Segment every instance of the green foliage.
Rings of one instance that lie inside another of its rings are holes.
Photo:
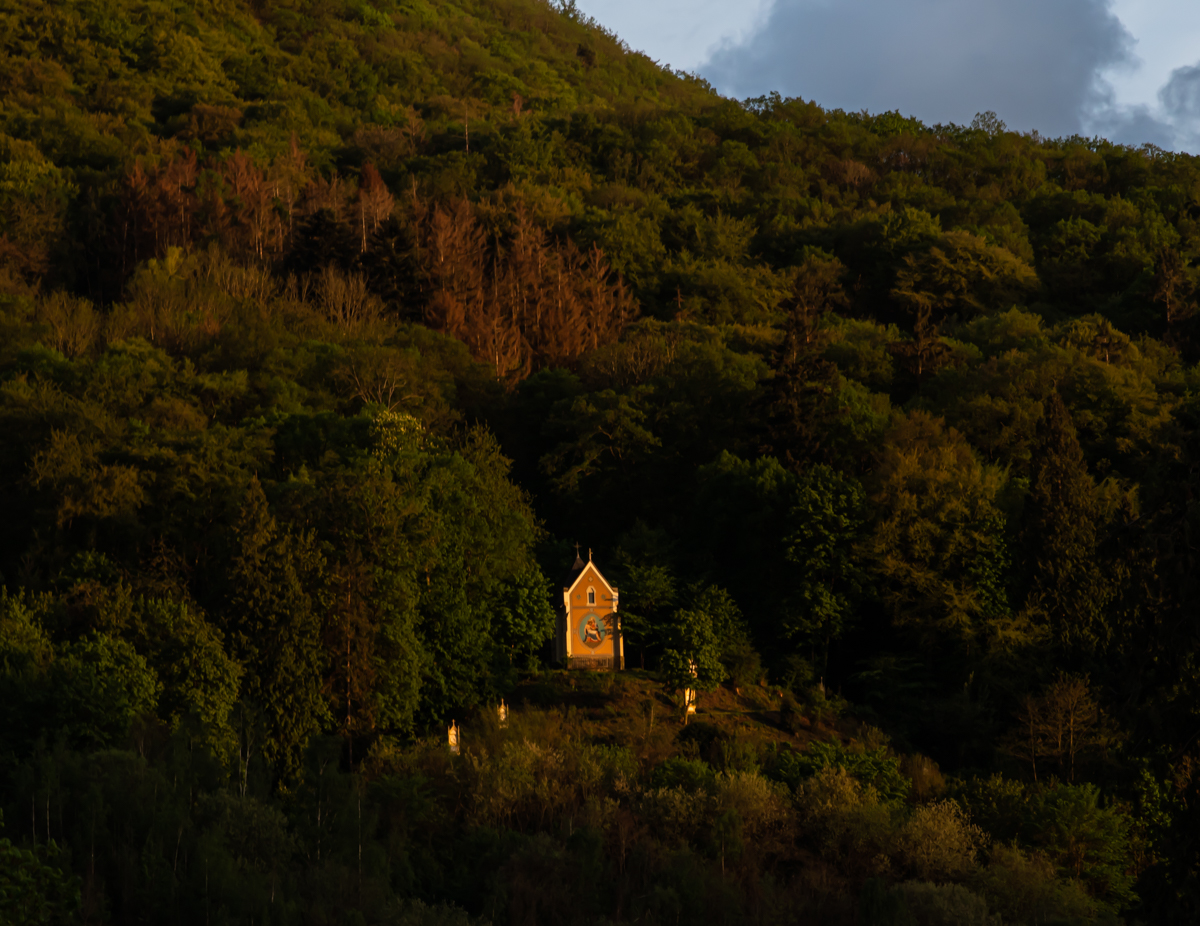
[[[690,791],[705,789],[711,786],[715,780],[715,774],[708,763],[698,759],[680,759],[667,760],[655,767],[651,775],[651,786],[657,788],[680,788]]]
[[[865,519],[865,493],[856,482],[825,466],[818,466],[801,477],[797,488],[795,505],[788,518],[797,527],[785,538],[787,559],[800,573],[794,593],[794,612],[784,619],[783,630],[803,647],[819,642],[826,645],[844,634],[852,614],[852,597],[860,592],[864,579],[852,559],[853,548]]]
[[[66,874],[58,867],[48,864],[37,853],[17,848],[6,838],[0,841],[0,915],[5,923],[14,926],[57,926],[73,922],[80,903],[79,880]]]
[[[813,742],[805,752],[781,750],[776,754],[773,774],[794,789],[804,780],[827,768],[841,769],[854,779],[871,788],[885,800],[902,801],[907,797],[912,783],[901,771],[899,760],[882,749],[856,751],[847,749],[836,743]]]
[[[1003,921],[998,914],[989,914],[988,905],[984,899],[961,885],[911,881],[899,885],[894,889],[916,921],[924,926],[950,926],[955,923],[964,926],[993,926]]]
[[[1029,786],[997,776],[984,780],[976,779],[963,784],[957,798],[973,817],[995,840],[1015,846],[1020,844],[1037,855],[1031,862],[1019,853],[1002,857],[1013,870],[1012,877],[1031,876],[1038,864],[1052,866],[1059,874],[1087,888],[1088,895],[1119,908],[1134,900],[1132,870],[1138,841],[1128,812],[1119,805],[1105,805],[1096,785],[1055,783],[1044,786]]]
[[[550,604],[551,597],[549,583],[538,569],[519,574],[506,584],[501,594],[501,603],[497,610],[497,634],[502,644],[507,645],[511,653],[518,653],[528,656],[533,655],[550,637],[554,630],[555,613]]]
[[[982,830],[971,822],[958,804],[949,800],[943,800],[915,807],[898,834],[898,855],[907,869],[920,879],[950,880],[962,878],[973,871],[978,851],[986,846],[986,837]]]
[[[661,632],[665,645],[659,664],[659,674],[668,690],[679,692],[689,689],[712,692],[726,676],[721,660],[721,640],[718,636],[713,617],[707,610],[682,609],[675,612]]]
[[[20,889],[67,911],[73,888],[50,868],[82,874],[81,917],[116,922],[552,922],[853,919],[886,922],[1095,922],[1125,909],[1148,922],[1188,922],[1199,908],[1193,744],[1200,692],[1194,625],[1197,431],[1200,162],[1188,155],[1010,132],[989,112],[968,126],[927,126],[898,114],[845,113],[774,95],[737,103],[632,51],[573,5],[528,0],[380,3],[34,3],[0,9],[6,80],[0,131],[0,573],[0,795],[11,827],[10,866],[30,877]],[[636,744],[590,743],[579,718],[616,710],[620,692],[580,684],[555,736],[492,727],[451,760],[443,729],[508,695],[553,629],[554,578],[580,541],[618,585],[627,662],[656,670],[668,688],[714,690],[783,737],[858,733],[868,742],[759,753],[743,734],[659,744],[650,722]],[[955,776],[955,806],[924,801],[863,719]],[[1048,711],[1058,672],[1088,681],[1076,712]],[[1028,759],[1033,785],[998,776],[1012,756]],[[1027,757],[1005,735],[1023,718],[1035,723]],[[781,699],[755,689],[765,674],[797,692]]]
[[[1059,784],[1038,795],[1033,809],[1032,838],[1056,863],[1060,871],[1085,884],[1091,895],[1119,907],[1133,900],[1131,823],[1121,808],[1102,806],[1099,789],[1093,785],[1074,786]]]
[[[136,719],[153,711],[156,707],[161,686],[155,673],[127,640],[100,634],[94,634],[63,646],[49,670],[50,702],[54,707],[54,721],[52,729],[56,728],[73,743],[83,747],[102,748],[121,743]]]
[[[876,474],[875,502],[877,519],[873,535],[864,543],[862,552],[874,560],[882,599],[893,608],[898,620],[922,631],[967,642],[996,633],[995,626],[1007,616],[1008,608],[1003,581],[1006,563],[1004,524],[996,503],[1002,474],[980,463],[960,433],[945,429],[938,420],[918,412],[897,421],[888,438]]]
[[[158,715],[175,727],[195,728],[209,748],[217,755],[227,754],[233,747],[235,739],[232,722],[243,672],[242,666],[227,655],[221,633],[186,604],[163,599],[142,599],[135,606],[134,621],[137,627],[137,641],[162,685]]]
[[[1032,474],[1028,507],[1030,523],[1029,536],[1037,551],[1031,593],[1031,607],[1041,612],[1068,646],[1096,646],[1105,640],[1107,633],[1102,616],[1110,594],[1097,553],[1097,534],[1103,522],[1103,514],[1067,409],[1057,393],[1050,395],[1043,421],[1039,424],[1037,463]]]
[[[1102,921],[1103,910],[1077,882],[1058,879],[1049,860],[1035,852],[1027,853],[1015,847],[996,846],[991,850],[989,863],[971,882],[976,892],[987,899],[990,908],[1006,920],[1021,922],[1037,917],[1068,922]]]
[[[676,601],[676,583],[673,574],[667,567],[635,562],[626,567],[621,583],[621,614],[622,630],[631,643],[643,651],[648,647],[662,645],[661,629],[665,624],[667,611]]]
[[[326,708],[319,692],[325,657],[320,646],[320,600],[314,601],[314,586],[324,565],[311,537],[281,534],[267,508],[266,499],[256,480],[246,493],[242,515],[235,529],[237,552],[230,572],[231,592],[227,613],[227,626],[238,661],[246,667],[246,697],[263,715],[262,747],[266,758],[283,776],[295,773],[308,738],[326,717]]]

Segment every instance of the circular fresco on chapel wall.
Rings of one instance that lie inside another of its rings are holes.
[[[593,611],[588,611],[580,620],[578,629],[580,641],[586,646],[593,648],[600,646],[608,636],[609,629],[603,617]]]

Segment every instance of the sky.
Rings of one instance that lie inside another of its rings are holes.
[[[722,93],[742,98],[774,91],[813,100],[826,107],[877,112],[895,109],[928,122],[970,123],[976,113],[992,110],[1012,129],[1047,135],[1098,134],[1119,142],[1200,153],[1200,2],[1193,0],[734,0],[578,0],[578,7],[615,32],[632,47],[667,65],[703,75]]]

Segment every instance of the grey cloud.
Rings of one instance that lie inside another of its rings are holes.
[[[1172,147],[1194,153],[1200,153],[1200,63],[1175,69],[1168,81],[1160,90],[1158,95],[1165,118],[1175,133],[1174,144],[1162,147]]]
[[[1200,64],[1178,68],[1173,71],[1167,83],[1159,90],[1159,98],[1166,112],[1177,120],[1200,120]]]
[[[771,91],[812,99],[827,107],[878,112],[896,109],[930,123],[952,121],[967,124],[978,111],[993,110],[1012,128],[1055,135],[1080,133],[1095,118],[1113,109],[1097,76],[1102,70],[1131,61],[1132,39],[1104,0],[776,0],[762,28],[742,43],[717,48],[700,72],[725,93],[750,97]],[[1181,89],[1181,99],[1194,100]]]
[[[1114,102],[1110,94],[1085,110],[1085,132],[1089,135],[1096,135],[1120,144],[1126,144],[1137,147],[1149,143],[1164,149],[1171,149],[1179,146],[1180,134],[1175,126],[1161,115],[1145,105],[1121,106]]]
[[[1110,92],[1102,93],[1098,102],[1087,110],[1085,120],[1088,131],[1121,143],[1136,145],[1150,143],[1166,149],[1200,152],[1200,64],[1174,69],[1167,83],[1158,91],[1159,106],[1156,110],[1146,106],[1120,106],[1115,103]],[[1099,91],[1105,91],[1104,83],[1098,83]]]

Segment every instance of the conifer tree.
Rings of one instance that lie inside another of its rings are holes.
[[[1027,508],[1025,548],[1029,553],[1030,584],[1026,607],[1047,621],[1063,646],[1091,649],[1103,641],[1103,610],[1112,594],[1098,558],[1098,536],[1102,516],[1094,483],[1089,473],[1070,415],[1060,395],[1055,391],[1048,399],[1037,433],[1038,437]]]
[[[823,442],[828,431],[827,425],[836,411],[837,367],[822,357],[825,342],[820,321],[830,310],[846,302],[838,281],[844,269],[838,260],[817,256],[808,258],[800,269],[784,326],[784,337],[773,361],[774,375],[769,396],[768,441],[774,453],[795,468],[805,461],[819,460],[827,455]]]
[[[231,645],[246,670],[242,695],[261,719],[263,755],[281,778],[298,770],[307,740],[326,717],[326,705],[321,690],[324,658],[321,643],[321,602],[316,587],[324,564],[311,535],[281,532],[271,514],[261,485],[255,478],[247,491],[241,517],[234,530],[237,549],[230,573],[231,589],[226,615]],[[253,747],[243,741],[244,754]]]

